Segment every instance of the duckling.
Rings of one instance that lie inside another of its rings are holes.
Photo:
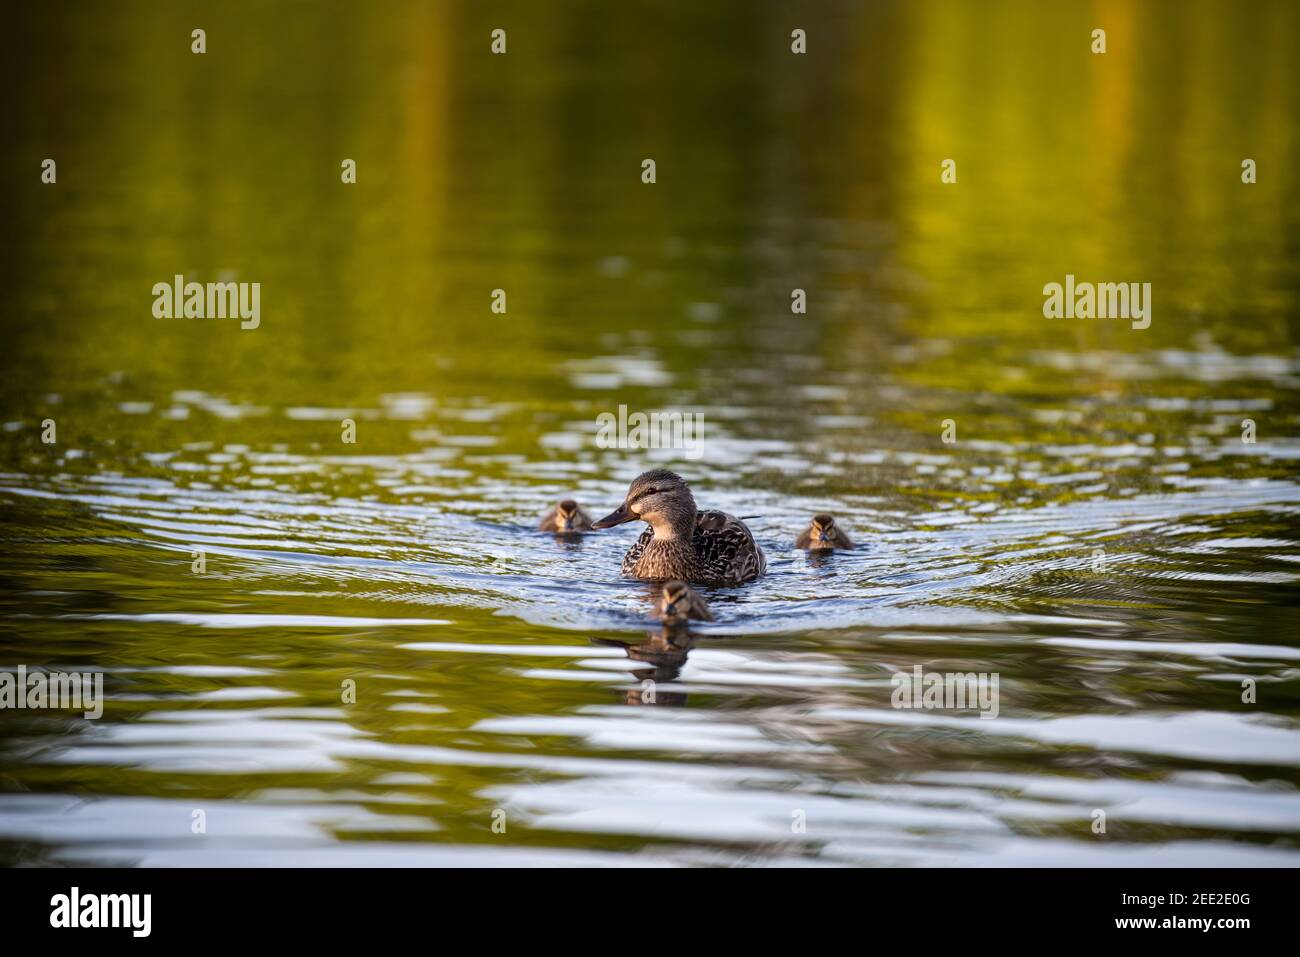
[[[833,515],[821,513],[814,516],[809,527],[798,536],[795,542],[795,548],[809,550],[850,549],[855,548],[854,544],[844,531],[836,524]]]
[[[684,581],[675,579],[666,582],[663,586],[656,607],[656,612],[665,623],[675,623],[684,624],[689,619],[712,621],[713,617],[706,600]]]
[[[620,570],[625,575],[648,581],[679,579],[695,584],[731,586],[754,580],[766,570],[766,557],[742,521],[726,513],[712,510],[704,513],[702,522],[693,496],[685,480],[667,469],[655,469],[644,473],[632,482],[622,506],[592,525],[593,529],[602,529],[637,520],[644,521],[649,525],[624,556]]]
[[[559,533],[590,531],[593,526],[590,516],[572,499],[564,499],[545,515],[538,527],[540,531]]]

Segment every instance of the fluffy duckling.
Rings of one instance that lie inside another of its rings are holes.
[[[814,516],[809,527],[800,534],[795,542],[795,548],[809,550],[850,549],[855,548],[854,544],[844,531],[835,522],[834,517],[829,514],[823,513]]]
[[[589,531],[594,527],[590,517],[574,499],[566,499],[561,501],[543,517],[538,527],[540,531],[559,533]]]
[[[656,612],[662,620],[668,623],[684,623],[689,619],[712,621],[713,617],[706,600],[684,581],[675,579],[666,582],[663,586],[656,604]]]
[[[621,506],[609,515],[594,523],[593,528],[602,529],[637,520],[646,522],[648,526],[623,558],[622,574],[648,581],[679,579],[696,584],[732,586],[754,580],[766,570],[765,556],[742,521],[726,513],[715,511],[705,512],[705,521],[697,521],[700,514],[687,483],[678,475],[666,469],[656,469],[644,473],[633,481]]]

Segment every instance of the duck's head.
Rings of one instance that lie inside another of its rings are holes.
[[[556,507],[556,524],[559,529],[565,531],[572,531],[580,515],[580,507],[574,499],[566,499],[559,502]]]
[[[671,580],[664,583],[661,592],[661,612],[665,618],[683,618],[689,615],[691,592],[688,584],[682,580]]]
[[[657,537],[664,537],[682,529],[688,537],[694,525],[697,512],[696,504],[687,484],[680,476],[666,469],[655,469],[641,474],[631,484],[624,501],[618,509],[593,524],[596,529],[608,528],[638,519],[647,522],[654,528]]]
[[[835,532],[834,516],[826,513],[821,513],[814,516],[810,528],[810,535],[813,542],[829,542],[834,538]]]

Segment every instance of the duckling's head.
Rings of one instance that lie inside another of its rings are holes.
[[[556,526],[563,531],[572,531],[579,516],[580,510],[578,503],[571,499],[566,499],[559,502],[556,507]]]
[[[624,501],[618,509],[593,524],[593,528],[602,529],[637,520],[645,521],[653,527],[657,538],[671,538],[680,533],[689,538],[693,530],[697,512],[696,504],[687,483],[677,474],[665,469],[655,469],[641,474],[631,484]]]
[[[826,513],[820,513],[813,517],[810,530],[812,542],[830,542],[835,536],[834,516]]]
[[[665,618],[681,618],[689,615],[691,592],[687,583],[682,580],[671,580],[664,583],[661,593],[661,611]]]

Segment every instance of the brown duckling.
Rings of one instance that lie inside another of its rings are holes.
[[[684,623],[689,619],[712,621],[713,617],[705,599],[680,578],[664,582],[655,609],[659,617],[667,623]]]
[[[699,512],[690,489],[681,477],[667,469],[656,469],[644,473],[633,481],[622,505],[611,514],[594,523],[593,528],[602,529],[637,520],[646,522],[648,526],[624,556],[621,568],[623,575],[649,581],[678,579],[697,584],[732,586],[751,581],[766,571],[766,558],[742,520],[723,512],[706,511],[704,521],[697,521]]]
[[[538,527],[540,531],[561,533],[590,531],[594,527],[591,518],[574,499],[566,499],[561,501],[543,517]]]
[[[800,534],[795,542],[795,548],[809,550],[850,549],[855,547],[852,541],[830,514],[821,513],[814,516],[809,527]]]

